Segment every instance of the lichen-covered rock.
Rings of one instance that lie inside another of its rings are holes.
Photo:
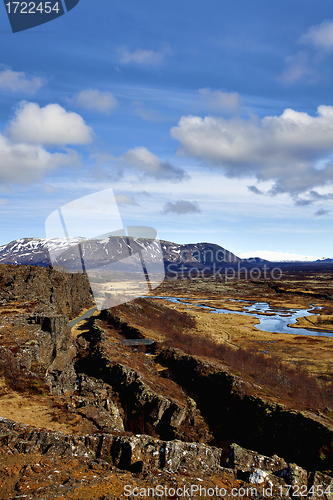
[[[161,448],[162,444],[159,440],[146,435],[138,435],[129,437],[124,436],[116,437],[111,447],[110,454],[113,464],[121,469],[130,470],[134,472],[140,472],[143,470],[155,470],[163,468],[163,464],[161,460]]]
[[[189,469],[194,470],[206,470],[215,471],[221,467],[221,459],[222,449],[217,448],[199,443],[185,443],[178,440],[165,442],[165,446],[161,450],[164,454],[165,467],[169,470]]]
[[[247,484],[254,485],[259,492],[266,492],[262,495],[265,497],[278,498],[289,497],[289,489],[284,480],[271,473],[266,472],[260,469],[253,469],[250,473],[250,471],[245,472],[245,473],[238,471],[236,477],[243,480]]]
[[[221,463],[221,456],[222,450],[217,448],[199,443],[185,443],[178,440],[164,442],[160,440],[147,435],[138,435],[130,437],[122,436],[116,437],[112,443],[109,454],[112,459],[112,463],[117,467],[133,471],[150,470],[186,471],[208,471],[212,473],[222,470]],[[102,458],[106,458],[104,454],[109,452],[105,446],[101,448],[102,452]]]
[[[175,484],[179,482],[187,487],[191,484],[221,485],[226,489],[226,498],[243,498],[245,494],[249,498],[269,498],[276,499],[303,496],[302,491],[314,492],[313,496],[329,500],[333,481],[331,477],[319,472],[311,473],[307,484],[307,472],[293,463],[283,469],[276,470],[283,461],[277,457],[266,457],[232,444],[233,455],[238,459],[237,468],[242,464],[243,469],[221,467],[223,449],[199,443],[185,443],[178,440],[165,441],[146,435],[125,436],[108,433],[103,434],[74,436],[21,425],[9,420],[0,419],[0,456],[17,458],[17,467],[13,469],[6,468],[7,478],[11,473],[16,479],[16,490],[30,500],[51,500],[59,497],[52,497],[52,482],[63,486],[62,493],[71,493],[80,484],[84,484],[88,477],[95,484],[103,484],[102,479],[106,480],[105,474],[113,471],[118,474],[129,472],[136,473],[132,478],[138,482],[143,479],[151,487],[169,480]],[[46,461],[55,460],[59,465],[59,458],[65,464],[79,460],[84,472],[77,476],[77,469],[68,475],[64,468],[57,464],[57,469],[46,467],[47,475],[43,474]],[[44,461],[21,466],[23,455],[42,456]],[[241,490],[240,496],[235,495],[235,490]],[[0,493],[3,484],[0,477]],[[13,497],[1,496],[6,500]],[[203,482],[207,476],[208,483]]]
[[[120,410],[118,406],[113,400],[114,395],[111,386],[100,380],[96,379],[80,374],[76,380],[76,394],[71,397],[71,401],[68,406],[69,410],[80,415],[93,422],[97,429],[109,432],[124,432],[124,425]]]
[[[38,453],[47,454],[52,456],[65,457],[71,456],[89,458],[93,458],[93,452],[86,447],[80,438],[73,436],[67,436],[61,433],[49,431],[15,423],[16,422],[1,418],[0,423],[0,444],[15,453]]]
[[[285,470],[288,466],[284,459],[277,457],[279,456],[273,455],[272,457],[268,457],[260,454],[254,451],[248,450],[236,444],[232,444],[230,447],[230,451],[229,466],[241,470],[246,471],[254,469],[258,469],[262,471],[271,472],[275,473],[279,471]]]
[[[309,489],[312,489],[314,497],[319,497],[324,500],[328,500],[332,498],[333,492],[333,478],[319,471],[316,471],[310,474],[309,483]]]
[[[137,371],[117,362],[110,370],[109,380],[119,395],[126,409],[128,419],[134,419],[136,415],[143,414],[146,422],[163,438],[172,438],[180,436],[184,430],[190,429],[192,434],[199,439],[200,436],[204,441],[208,441],[211,437],[208,427],[201,414],[194,400],[186,397],[184,402],[165,396],[156,392],[145,381],[144,377]]]
[[[303,485],[307,486],[308,482],[308,472],[295,464],[288,464],[288,466],[280,471],[276,472],[275,474],[284,479],[287,484],[294,486],[303,486]]]

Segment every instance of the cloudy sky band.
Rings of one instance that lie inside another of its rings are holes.
[[[131,0],[127,8],[109,5],[103,13],[91,13],[89,29],[82,36],[88,22],[86,6],[78,6],[75,27],[67,15],[55,22],[59,34],[43,34],[43,47],[35,61],[32,55],[40,44],[37,36],[12,38],[7,54],[3,55],[0,68],[0,197],[6,200],[0,209],[5,219],[1,244],[19,236],[38,236],[42,236],[42,219],[51,208],[93,191],[97,186],[112,187],[121,197],[121,209],[127,221],[140,220],[154,224],[159,232],[176,241],[185,240],[197,227],[197,242],[209,238],[234,252],[270,251],[273,244],[282,252],[321,257],[330,255],[333,165],[333,108],[332,91],[333,23],[328,0],[316,7],[306,1],[301,12],[287,2],[258,3],[256,12],[251,12],[247,3],[242,0],[243,10],[236,12],[233,4],[222,10],[220,2],[192,2],[190,11],[172,1],[158,10],[152,3],[140,8]],[[20,223],[17,207],[25,207],[33,216],[30,228]],[[303,235],[318,234],[316,245]],[[185,26],[180,22],[186,10],[189,23]],[[109,36],[106,19],[114,29]],[[141,190],[150,194],[146,197],[136,195]],[[271,227],[276,228],[276,236],[271,237]],[[290,235],[290,227],[295,227],[294,235]],[[37,189],[40,200],[34,200]]]

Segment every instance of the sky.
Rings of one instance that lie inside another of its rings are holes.
[[[109,188],[113,189],[124,226],[135,225],[155,227],[160,239],[181,243],[209,242],[218,244],[241,257],[261,256],[270,260],[308,260],[332,257],[333,173],[333,10],[331,1],[264,0],[171,0],[167,2],[123,0],[81,0],[70,12],[46,24],[18,33],[12,33],[4,4],[0,9],[0,187],[1,245],[23,237],[45,238],[45,221],[52,212],[78,198]]]

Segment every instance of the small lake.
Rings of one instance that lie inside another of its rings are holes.
[[[227,314],[250,315],[260,320],[260,324],[254,326],[259,330],[268,332],[294,334],[295,335],[312,335],[333,337],[333,332],[319,331],[302,328],[294,328],[287,326],[290,324],[295,324],[297,319],[303,317],[315,314],[320,309],[313,306],[308,309],[302,309],[278,307],[270,307],[269,303],[265,302],[257,302],[232,299],[226,299],[232,302],[240,302],[247,305],[243,306],[243,311],[234,311],[227,309],[217,308],[213,308],[202,303],[192,302],[191,299],[175,297],[150,297],[166,300],[175,303],[179,303],[190,306],[195,306],[204,309],[209,309],[211,314]],[[201,300],[203,303],[205,300]]]

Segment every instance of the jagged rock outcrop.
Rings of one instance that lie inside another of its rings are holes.
[[[110,380],[120,396],[122,403],[126,408],[127,419],[134,418],[143,414],[145,425],[149,425],[162,437],[175,437],[184,433],[187,427],[191,427],[198,437],[206,441],[211,438],[207,425],[201,415],[194,400],[188,397],[183,403],[173,398],[167,397],[157,393],[150,387],[145,382],[142,376],[136,371],[118,363],[110,369]]]
[[[0,423],[1,434],[0,439],[1,447],[2,451],[10,454],[25,453],[40,453],[63,457],[73,456],[77,456],[94,458],[92,451],[86,447],[82,439],[75,436],[67,436],[61,433],[52,432],[45,430],[19,424],[9,420],[1,418]]]
[[[71,402],[68,406],[69,410],[74,412],[93,422],[97,429],[109,432],[113,431],[122,432],[125,430],[122,416],[123,412],[120,411],[119,407],[114,401],[114,392],[109,384],[104,383],[103,381],[91,378],[80,373],[76,380],[76,394],[71,397]]]
[[[324,500],[328,500],[332,497],[333,485],[333,477],[329,476],[318,471],[316,471],[309,474],[309,490],[312,486],[317,495],[317,496],[321,496]]]
[[[91,465],[94,471],[105,470],[103,459],[118,469],[129,471],[136,474],[143,473],[147,476],[153,472],[170,473],[191,478],[193,474],[200,479],[201,474],[219,478],[225,488],[224,496],[238,498],[236,494],[231,492],[231,488],[249,492],[246,496],[252,498],[269,497],[276,498],[296,496],[303,491],[311,491],[325,499],[329,497],[333,481],[332,477],[318,471],[308,472],[295,464],[289,464],[277,456],[267,457],[250,450],[242,448],[236,444],[231,445],[228,458],[225,462],[222,449],[198,443],[184,443],[178,440],[164,441],[145,435],[128,436],[111,434],[76,436],[68,436],[17,424],[11,421],[2,419],[0,423],[1,436],[0,441],[1,445],[0,452],[9,455],[36,453],[42,453],[44,457],[60,457],[64,460],[69,457],[79,457]],[[29,475],[38,474],[41,470],[29,469]]]
[[[73,456],[79,456],[87,458],[95,458],[108,459],[119,468],[134,471],[163,469],[174,471],[181,469],[202,470],[215,470],[221,467],[221,456],[222,450],[217,448],[198,443],[184,443],[178,440],[166,442],[147,435],[125,436],[118,436],[114,434],[106,434],[79,436],[67,436],[61,433],[48,431],[16,423],[6,419],[0,419],[0,429],[1,433],[0,440],[2,451],[6,450],[10,453],[40,453],[62,457]]]
[[[230,446],[230,454],[228,463],[234,468],[244,471],[247,470],[258,469],[263,470],[267,472],[275,472],[283,470],[288,466],[284,459],[282,459],[275,455],[271,457],[264,456],[256,452],[245,449],[235,443]]]
[[[168,381],[157,385],[155,376],[159,377],[154,367],[154,361],[146,357],[137,359],[139,365],[134,364],[135,354],[127,351],[124,362],[114,361],[124,354],[124,348],[120,340],[109,336],[100,325],[100,321],[91,318],[89,331],[77,337],[78,357],[75,367],[78,373],[87,375],[102,380],[111,387],[117,396],[123,410],[125,429],[133,432],[150,434],[165,439],[172,439],[176,438],[204,442],[209,442],[213,437],[195,401],[173,383]],[[132,368],[126,360],[131,361],[133,355]],[[133,334],[137,335],[137,329]]]
[[[87,277],[82,274],[61,273],[51,269],[28,265],[22,266],[0,265],[0,303],[5,304],[12,301],[24,300],[32,302],[38,302],[47,306],[55,313],[66,315],[70,319],[74,318],[85,308],[93,307],[94,303],[92,300],[90,285]]]
[[[243,388],[243,381],[238,377],[225,370],[206,362],[194,356],[186,355],[177,349],[161,348],[155,360],[168,369],[162,372],[164,377],[169,377],[176,382],[195,400],[211,430],[215,438],[214,442],[218,444],[228,440],[238,441],[244,446],[257,449],[267,454],[274,453],[284,456],[290,462],[295,462],[307,468],[314,467],[323,470],[332,468],[333,458],[333,429],[315,418],[315,415],[302,411],[291,410],[280,404],[267,402],[260,397],[247,395]]]

